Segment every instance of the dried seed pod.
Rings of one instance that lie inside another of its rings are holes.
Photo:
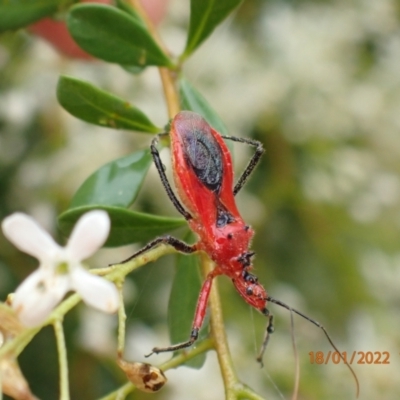
[[[137,362],[128,362],[122,359],[117,360],[119,366],[125,373],[127,377],[139,390],[150,393],[156,392],[160,390],[164,385],[168,381],[162,370],[152,365],[147,363]]]

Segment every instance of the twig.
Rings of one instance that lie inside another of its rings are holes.
[[[57,347],[59,364],[60,376],[60,400],[70,400],[69,390],[68,367],[67,354],[66,347],[65,338],[63,330],[62,319],[58,319],[54,321],[53,326],[55,332]]]

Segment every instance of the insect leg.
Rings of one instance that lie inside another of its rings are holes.
[[[169,235],[165,235],[157,238],[150,242],[145,246],[141,249],[128,258],[118,263],[119,264],[125,263],[138,256],[155,247],[160,244],[167,244],[173,247],[178,251],[182,253],[189,254],[193,253],[193,252],[197,251],[196,245],[189,245],[182,241]]]
[[[175,195],[170,185],[166,175],[164,169],[158,150],[156,146],[158,142],[158,138],[163,135],[167,135],[167,133],[163,133],[158,135],[153,139],[150,147],[152,156],[156,167],[158,171],[161,180],[167,194],[173,204],[179,213],[181,213],[186,220],[188,220],[192,218],[190,214],[184,208],[178,199]]]
[[[256,149],[254,154],[236,184],[233,190],[233,194],[235,195],[239,192],[246,182],[248,178],[258,163],[261,157],[265,150],[264,149],[262,143],[256,140],[248,138],[242,138],[231,136],[221,136],[225,139],[247,144],[255,147]]]
[[[153,348],[151,353],[145,356],[147,357],[155,353],[174,351],[185,348],[190,347],[198,338],[199,332],[204,320],[205,315],[209,296],[212,285],[212,280],[214,276],[211,274],[209,274],[206,279],[202,286],[197,304],[194,318],[190,335],[189,339],[187,341],[166,347],[162,348],[158,347]]]
[[[268,317],[268,323],[266,327],[264,337],[261,348],[256,360],[260,363],[261,367],[263,367],[263,356],[265,352],[270,336],[274,331],[273,319],[273,315],[269,313],[269,312],[266,308],[263,313]]]

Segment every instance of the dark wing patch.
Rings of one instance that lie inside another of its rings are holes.
[[[211,133],[209,127],[203,127],[192,126],[192,129],[186,131],[182,137],[184,144],[184,151],[185,157],[188,163],[192,168],[199,180],[210,190],[218,195],[222,186],[223,172],[223,167],[222,152],[218,143]]]

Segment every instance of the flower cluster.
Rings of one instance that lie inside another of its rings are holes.
[[[110,222],[107,212],[96,210],[87,213],[80,218],[73,230],[66,247],[59,246],[47,232],[42,229],[31,217],[22,213],[15,213],[4,219],[2,227],[5,236],[20,250],[38,259],[40,264],[38,269],[26,278],[17,289],[13,297],[12,304],[22,323],[27,326],[36,326],[44,322],[54,308],[70,290],[76,291],[82,298],[85,303],[105,312],[112,313],[117,310],[119,303],[117,288],[110,282],[105,279],[89,273],[82,265],[82,261],[96,252],[104,243],[108,236],[110,228]]]

